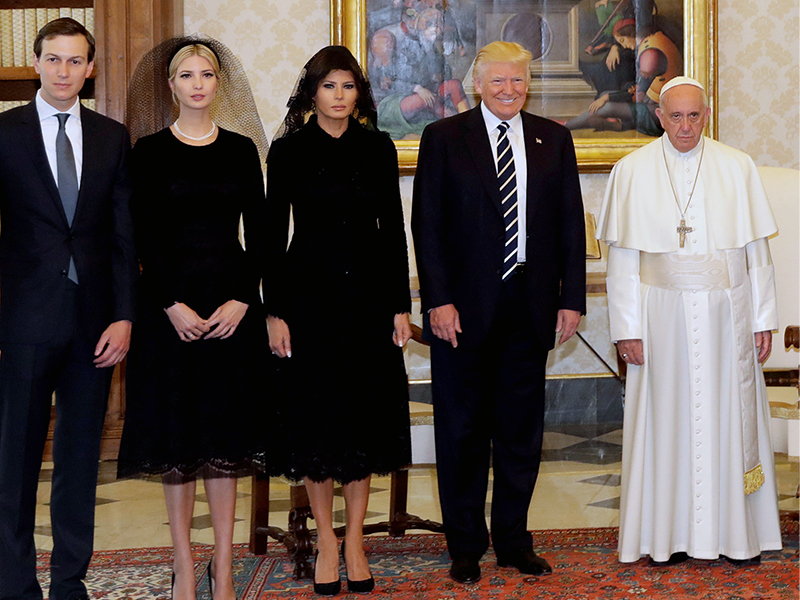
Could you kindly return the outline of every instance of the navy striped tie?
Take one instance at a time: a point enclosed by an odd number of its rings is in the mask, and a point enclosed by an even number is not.
[[[503,269],[502,279],[506,280],[512,273],[517,265],[518,235],[519,231],[517,201],[517,188],[515,167],[513,155],[507,133],[509,126],[505,121],[498,125],[499,133],[497,148],[497,160],[498,180],[505,227],[505,239]]]

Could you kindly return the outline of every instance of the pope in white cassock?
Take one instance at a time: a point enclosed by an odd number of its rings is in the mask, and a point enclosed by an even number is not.
[[[674,564],[690,557],[702,559],[725,557],[735,564],[757,563],[762,551],[781,549],[774,462],[769,433],[769,410],[761,365],[771,350],[772,332],[778,327],[774,274],[767,238],[778,230],[754,164],[747,155],[702,135],[710,112],[702,84],[687,77],[677,77],[663,86],[657,115],[667,134],[618,161],[611,174],[600,215],[597,237],[610,245],[607,284],[611,335],[628,367],[624,422],[619,552],[621,562],[633,562],[648,554],[652,564]]]

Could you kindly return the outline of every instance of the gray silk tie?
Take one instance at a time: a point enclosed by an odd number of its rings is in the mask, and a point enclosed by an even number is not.
[[[70,115],[66,113],[59,113],[55,115],[60,123],[56,138],[56,152],[58,187],[59,192],[69,226],[72,226],[77,204],[79,190],[74,155],[71,143],[66,133],[66,122]],[[78,277],[73,258],[70,255],[68,278],[78,284]]]

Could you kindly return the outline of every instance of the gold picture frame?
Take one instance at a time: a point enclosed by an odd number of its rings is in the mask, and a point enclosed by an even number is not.
[[[717,0],[682,0],[683,10],[683,72],[703,83],[707,89],[711,114],[705,133],[716,140],[718,133],[717,110],[718,106],[716,57],[717,53]],[[331,43],[346,46],[351,50],[364,69],[368,64],[368,0],[330,0],[331,22]],[[575,147],[579,168],[582,173],[608,172],[620,158],[654,139],[640,134],[629,137],[612,136],[598,137],[574,137]],[[395,140],[401,174],[409,175],[415,173],[420,140]],[[452,5],[459,0],[449,0]],[[528,5],[537,3],[528,1]]]

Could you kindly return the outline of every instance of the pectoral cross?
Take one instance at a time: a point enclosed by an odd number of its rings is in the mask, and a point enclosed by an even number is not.
[[[686,234],[694,231],[693,227],[686,227],[685,219],[681,219],[680,224],[677,228],[677,232],[679,233],[680,237],[680,247],[684,249],[685,243]]]

